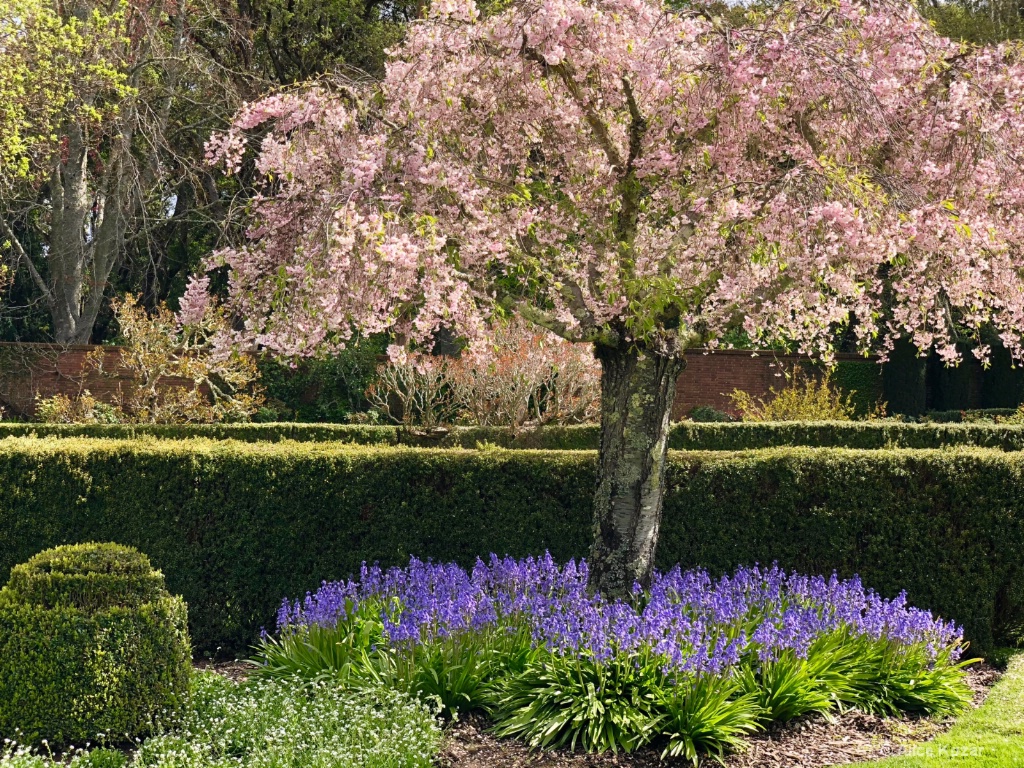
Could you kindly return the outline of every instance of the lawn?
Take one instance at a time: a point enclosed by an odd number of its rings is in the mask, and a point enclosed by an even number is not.
[[[963,715],[951,730],[932,741],[913,746],[908,754],[894,758],[862,764],[882,768],[936,768],[954,765],[961,765],[979,768],[1007,768],[1024,765],[1024,654],[1019,654],[1011,659],[1006,673],[990,693],[982,707]]]

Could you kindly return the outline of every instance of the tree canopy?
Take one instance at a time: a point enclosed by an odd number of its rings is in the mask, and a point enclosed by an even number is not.
[[[253,191],[250,165],[236,179],[224,180],[201,165],[201,147],[212,131],[222,130],[241,99],[255,99],[272,87],[292,86],[341,75],[364,85],[384,75],[386,50],[400,45],[409,22],[421,17],[425,4],[417,0],[381,4],[376,0],[199,0],[185,4],[133,2],[63,4],[38,0],[0,0],[0,204],[3,227],[0,246],[12,269],[6,309],[0,315],[0,338],[43,339],[59,336],[52,299],[47,299],[50,204],[48,158],[72,140],[71,125],[85,124],[92,140],[88,150],[108,168],[115,131],[132,122],[131,115],[118,116],[108,108],[122,101],[148,117],[144,130],[132,127],[132,155],[156,157],[160,173],[139,175],[149,186],[119,203],[100,193],[91,201],[113,212],[121,206],[126,229],[112,261],[103,256],[97,271],[86,257],[85,276],[113,265],[106,280],[100,280],[100,308],[93,323],[91,309],[71,330],[98,340],[108,337],[111,315],[106,298],[121,290],[140,294],[149,308],[180,295],[185,277],[216,244],[236,241],[239,217]],[[929,0],[918,7],[943,35],[975,44],[1021,37],[1021,8],[1018,0]],[[701,4],[701,13],[731,27],[740,27],[751,8],[771,9],[775,2],[745,4]],[[87,170],[86,187],[101,191],[106,184],[95,161]],[[138,44],[145,41],[157,55],[142,65]],[[503,2],[480,3],[485,15],[503,9]],[[684,15],[695,10],[688,2],[669,2]],[[88,105],[100,93],[108,94],[97,107]],[[125,80],[129,71],[140,81],[132,85]],[[158,120],[168,102],[168,120]],[[169,47],[173,36],[178,34],[178,48]],[[83,238],[92,236],[83,220]]]
[[[1019,45],[974,49],[939,36],[910,6],[892,2],[867,5],[840,0],[801,0],[750,12],[735,26],[697,6],[673,13],[644,0],[538,0],[515,3],[485,16],[468,0],[441,0],[410,30],[378,88],[317,86],[284,92],[245,107],[229,132],[211,141],[211,154],[238,169],[250,129],[266,129],[256,163],[268,182],[248,244],[218,257],[232,269],[232,293],[254,339],[290,354],[386,328],[413,342],[452,324],[475,338],[493,313],[516,312],[568,339],[614,344],[625,341],[667,356],[716,339],[738,324],[754,339],[784,338],[807,352],[827,355],[837,328],[849,325],[862,348],[903,333],[953,359],[953,320],[975,332],[991,324],[1018,354],[1024,311],[1020,274],[1024,225],[1021,153],[1024,142],[1024,66]]]

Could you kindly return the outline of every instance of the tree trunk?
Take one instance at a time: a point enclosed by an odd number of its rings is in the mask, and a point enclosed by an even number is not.
[[[127,210],[131,203],[128,182],[122,162],[130,142],[130,134],[121,134],[113,149],[101,176],[94,178],[89,168],[90,146],[80,125],[72,124],[67,127],[68,145],[66,158],[55,161],[51,181],[48,303],[53,321],[55,341],[62,344],[83,344],[89,341],[104,298],[110,275],[119,260],[127,223]]]
[[[55,162],[50,187],[51,198],[50,235],[48,259],[51,302],[50,306],[56,342],[64,344],[80,342],[80,317],[87,263],[88,244],[86,238],[86,226],[90,216],[90,206],[88,182],[88,144],[80,125],[71,124],[65,134],[67,140],[66,157]]]
[[[648,587],[652,575],[662,513],[669,423],[677,379],[686,364],[682,356],[669,357],[642,353],[624,346],[616,348],[598,346],[595,352],[602,365],[601,396],[601,435],[594,509],[594,541],[590,557],[590,586],[608,597],[625,596],[636,582]]]

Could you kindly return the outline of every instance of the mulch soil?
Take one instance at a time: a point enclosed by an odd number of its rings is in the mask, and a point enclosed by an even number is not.
[[[224,676],[237,683],[246,679],[249,675],[252,669],[252,665],[244,661],[238,661],[222,662],[206,660],[197,660],[192,663],[195,668],[209,671],[213,671]]]
[[[701,761],[701,768],[824,768],[898,755],[914,744],[930,740],[950,727],[953,720],[938,721],[919,717],[882,718],[854,710],[829,717],[811,716],[773,726],[746,739],[746,748],[740,753],[726,755],[722,763],[709,758]],[[484,718],[469,716],[449,725],[437,764],[441,768],[678,768],[693,764],[680,760],[661,760],[658,750],[643,749],[628,755],[592,754],[563,750],[537,751],[518,741],[496,738],[488,732],[488,723]],[[1001,673],[988,665],[976,665],[968,670],[967,681],[975,693],[973,706],[979,707]],[[198,662],[196,667],[210,669],[237,681],[244,679],[250,668],[243,662],[216,663]]]
[[[817,716],[803,718],[770,728],[748,738],[746,749],[741,753],[725,755],[724,768],[823,768],[901,754],[910,744],[929,740],[950,727],[952,720],[941,722],[924,718],[884,718],[851,711],[828,718]],[[653,768],[692,766],[683,760],[661,760],[658,751],[647,749],[627,755],[594,755],[557,750],[546,752],[533,751],[519,741],[497,739],[488,733],[486,720],[472,717],[451,725],[438,764],[441,768]],[[968,682],[975,692],[974,706],[980,705],[1000,674],[994,668],[978,665],[968,673]],[[723,765],[711,759],[701,761],[701,768]]]

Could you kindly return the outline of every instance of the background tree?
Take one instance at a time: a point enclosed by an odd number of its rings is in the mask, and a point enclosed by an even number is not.
[[[241,110],[231,131],[211,141],[210,154],[239,169],[250,129],[264,131],[255,165],[268,181],[245,246],[224,251],[216,262],[230,266],[232,301],[249,340],[292,355],[342,343],[356,331],[394,333],[393,357],[402,358],[402,345],[425,345],[438,327],[454,327],[478,345],[494,315],[516,314],[571,341],[592,344],[602,367],[602,432],[596,494],[592,580],[604,592],[620,594],[651,575],[662,505],[669,410],[688,347],[712,344],[738,326],[755,342],[781,341],[827,359],[834,339],[847,328],[859,349],[889,348],[900,335],[954,360],[953,321],[975,334],[992,325],[1019,360],[1023,323],[1024,73],[1019,46],[972,49],[938,36],[910,5],[801,0],[747,13],[737,25],[698,5],[674,13],[642,0],[518,0],[485,17],[468,0],[437,0],[424,23],[414,23],[377,89],[322,85],[272,96]]]
[[[17,266],[0,321],[0,338],[30,340],[104,340],[116,332],[106,295],[132,292],[150,309],[181,294],[187,276],[213,248],[236,237],[235,212],[244,210],[252,190],[248,173],[226,182],[202,162],[203,145],[212,131],[225,128],[243,98],[256,98],[271,83],[287,85],[337,71],[367,81],[383,75],[384,49],[399,42],[405,22],[419,13],[419,0],[383,3],[374,0],[319,3],[302,0],[175,0],[56,3],[52,0],[0,0],[0,81],[0,178],[19,181],[0,190],[3,253]],[[56,198],[53,194],[58,155],[62,187],[69,182],[75,189]],[[63,212],[60,206],[77,200],[86,202]]]
[[[14,154],[3,167],[0,218],[5,244],[50,316],[49,333],[59,343],[89,342],[109,285],[128,256],[150,256],[164,222],[220,205],[213,177],[202,163],[202,146],[211,131],[222,126],[241,102],[247,75],[224,69],[191,40],[195,27],[219,25],[221,38],[232,34],[200,5],[168,0],[105,3],[82,0],[70,4],[44,0],[5,0],[0,9],[1,24],[15,31],[16,44],[0,49],[0,69],[28,73],[28,79],[9,81],[8,111],[26,127],[6,144]]]
[[[423,3],[419,0],[275,0],[237,0],[238,13],[251,31],[253,55],[252,65],[259,68],[267,77],[283,85],[314,79],[326,73],[344,73],[357,78],[383,76],[386,48],[399,44],[406,24],[419,16]]]
[[[117,15],[83,14],[61,19],[47,0],[6,0],[0,6],[0,206],[5,212],[23,192],[43,183],[48,165],[61,158],[60,127],[64,120],[71,119],[92,125],[102,118],[101,110],[89,104],[76,101],[75,90],[109,92],[114,100],[124,92],[124,78],[106,57],[107,50],[117,43]],[[0,220],[0,250],[15,269],[37,270],[29,254],[35,249],[25,241],[23,229],[5,215]]]
[[[1024,34],[1024,4],[1019,0],[956,0],[952,2],[945,0],[928,0],[920,5],[923,14],[934,21],[941,33],[955,39],[960,39],[976,43],[988,43],[1021,38]]]
[[[79,68],[83,79],[91,80],[94,87],[116,87],[120,79],[117,73],[105,67],[102,57],[97,60],[95,50],[112,42],[109,26],[100,19],[70,19],[66,27],[52,12],[44,0],[6,0],[0,9],[0,151],[0,191],[8,195],[14,183],[27,177],[33,170],[33,161],[39,150],[56,134],[56,122],[74,97],[71,81],[73,73]],[[73,62],[76,57],[83,60],[78,68]]]

